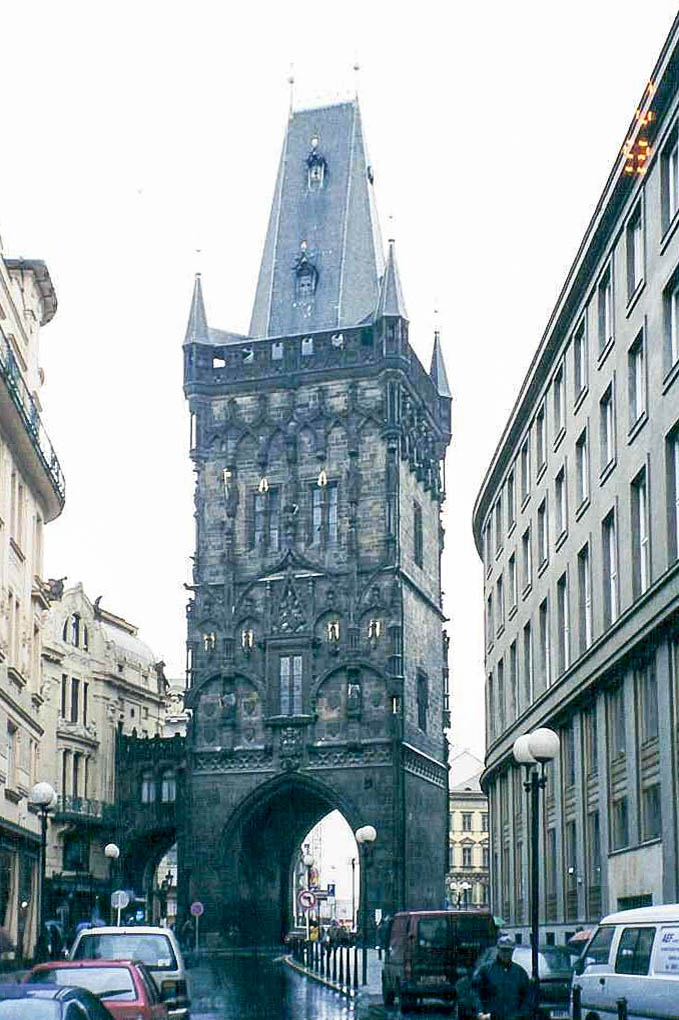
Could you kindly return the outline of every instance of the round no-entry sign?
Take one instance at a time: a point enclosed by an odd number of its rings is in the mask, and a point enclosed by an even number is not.
[[[297,898],[299,907],[304,910],[309,910],[316,906],[316,896],[312,891],[304,889],[300,891]]]
[[[204,912],[204,906],[202,902],[198,901],[192,903],[190,907],[190,913],[195,917],[200,917]]]
[[[129,905],[130,899],[128,893],[124,890],[116,890],[111,895],[111,906],[115,909],[123,909]]]

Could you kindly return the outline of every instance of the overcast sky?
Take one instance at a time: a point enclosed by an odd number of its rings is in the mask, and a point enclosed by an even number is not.
[[[246,332],[288,106],[290,64],[294,67],[296,106],[348,97],[354,87],[353,63],[359,61],[359,92],[384,235],[394,234],[414,345],[428,368],[437,307],[454,401],[443,581],[452,637],[453,739],[483,754],[482,575],[470,528],[472,504],[523,377],[675,14],[670,0],[545,3],[300,3],[42,2],[2,4],[2,159],[0,163],[0,228],[6,254],[46,259],[58,292],[59,314],[42,333],[44,419],[67,476],[67,509],[46,532],[46,574],[83,582],[90,597],[139,625],[141,635],[177,676],[183,671],[186,591],[192,540],[192,485],[180,355],[195,270],[201,268],[210,325]]]

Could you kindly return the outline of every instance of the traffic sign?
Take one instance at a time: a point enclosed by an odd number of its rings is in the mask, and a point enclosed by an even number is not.
[[[123,909],[128,906],[130,899],[129,894],[124,890],[116,890],[111,895],[111,906],[115,909]]]
[[[203,903],[199,901],[196,901],[190,905],[190,913],[195,917],[199,917],[203,915],[204,911],[204,907]]]
[[[305,910],[310,910],[315,907],[317,902],[315,893],[310,890],[300,890],[298,894],[297,899],[300,909]]]

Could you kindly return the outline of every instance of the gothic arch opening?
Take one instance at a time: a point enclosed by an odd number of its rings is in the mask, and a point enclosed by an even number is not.
[[[319,821],[334,811],[340,812],[350,829],[356,828],[355,810],[332,789],[319,781],[298,773],[292,773],[261,787],[242,804],[228,823],[223,835],[221,884],[222,894],[220,926],[223,934],[229,941],[247,945],[279,944],[296,921],[291,893],[292,877],[303,841]]]
[[[358,847],[351,827],[340,811],[335,810],[324,816],[305,836],[292,863],[290,898],[294,927],[303,928],[313,925],[340,925],[350,930],[355,929],[360,908],[360,867]],[[300,902],[299,892],[306,889],[313,891],[317,903],[307,911]]]

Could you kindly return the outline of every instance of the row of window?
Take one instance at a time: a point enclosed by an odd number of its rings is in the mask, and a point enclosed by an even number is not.
[[[521,507],[528,499],[532,486],[531,457],[531,432],[530,428],[520,448],[517,468],[511,469],[484,527],[484,561],[487,572],[491,570],[493,555],[501,551],[506,533],[511,532],[517,517],[517,472]],[[627,381],[629,415],[628,433],[633,433],[646,417],[648,404],[646,335],[643,327],[628,350]],[[665,377],[679,365],[679,265],[663,292],[664,350]],[[600,471],[603,477],[616,458],[616,423],[615,380],[611,380],[599,403]],[[577,409],[589,385],[589,362],[586,318],[584,316],[573,333],[573,398]],[[608,350],[614,339],[612,321],[612,268],[609,264],[597,288],[599,355]],[[553,449],[558,447],[566,431],[566,360],[565,354],[554,374],[551,386],[552,420],[554,432]],[[635,294],[641,281],[639,274],[642,218],[640,202],[629,221],[627,230],[629,278]],[[546,396],[538,407],[533,425],[535,437],[536,482],[546,468],[548,453],[548,412],[550,400]],[[578,439],[575,452],[587,458],[579,492],[579,501],[588,497],[589,471],[588,429],[584,428]]]
[[[69,678],[67,674],[62,674],[61,683],[60,717],[65,720],[75,723],[81,722],[83,726],[87,726],[88,722],[89,698],[89,681],[82,681],[78,678],[74,677]]]
[[[484,844],[479,847],[480,853],[477,852],[475,862],[473,852],[475,847],[471,845],[462,845],[462,855],[461,868],[481,867],[485,869],[489,869],[489,848],[487,844]],[[461,866],[454,860],[455,856],[455,846],[451,844],[450,851],[450,869],[456,869]]]
[[[140,794],[140,799],[143,804],[155,803],[158,798],[163,803],[173,803],[176,799],[176,775],[174,770],[169,769],[162,772],[159,784],[153,771],[142,772]]]
[[[567,567],[556,582],[556,671],[552,659],[550,611],[550,599],[547,595],[538,606],[538,653],[536,661],[532,620],[527,621],[523,628],[521,650],[517,646],[518,637],[510,646],[507,665],[510,686],[521,693],[515,700],[517,715],[532,702],[536,685],[543,689],[570,666],[573,653],[582,654],[593,642],[592,577],[600,577],[603,629],[608,628],[620,614],[618,526],[619,507],[615,504],[601,521],[601,566],[593,575],[591,541],[586,542],[577,553],[574,582],[577,587],[577,647],[573,647],[571,620],[571,572]],[[520,578],[515,551],[508,558],[505,589],[505,573],[501,573],[487,598],[486,611],[486,636],[489,649],[505,627],[506,609],[512,617],[518,605],[520,585],[524,598],[530,593],[533,577],[531,525],[521,538]],[[633,597],[637,598],[645,592],[651,583],[650,517],[651,513],[647,469],[644,465],[630,484],[630,547],[623,559],[630,564]],[[679,430],[675,428],[667,440],[667,476],[669,483],[667,512],[670,558],[676,560],[679,548]],[[544,499],[537,513],[538,551],[540,568],[546,563],[549,555],[547,504]],[[505,663],[501,659],[496,666],[498,692],[504,683]],[[492,675],[489,679],[489,717],[493,728]],[[499,730],[504,729],[503,698],[499,697]],[[519,667],[524,675],[519,687]],[[557,494],[557,522],[559,517]]]
[[[451,811],[451,827],[455,830],[457,821],[456,814],[460,816],[461,824],[461,831],[475,831],[488,832],[488,812],[459,812]],[[474,829],[474,820],[478,824]]]

